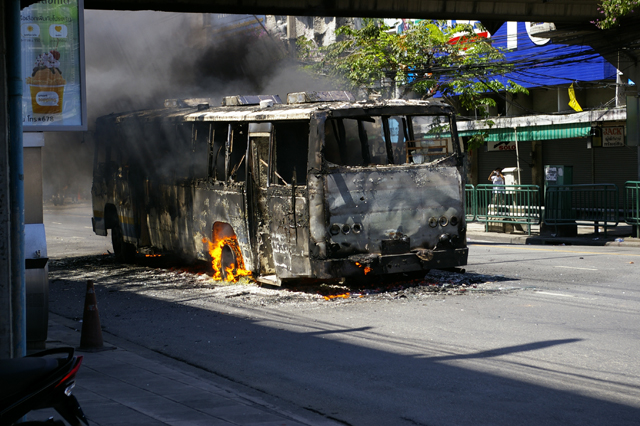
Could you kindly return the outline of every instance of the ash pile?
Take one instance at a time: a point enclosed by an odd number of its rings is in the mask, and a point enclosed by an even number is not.
[[[383,284],[354,286],[346,284],[322,283],[285,288],[261,285],[252,279],[244,278],[235,283],[215,281],[211,277],[212,271],[204,265],[182,265],[164,258],[145,258],[134,264],[124,265],[117,262],[111,254],[50,260],[50,298],[62,310],[82,297],[87,280],[93,280],[102,304],[106,304],[117,294],[124,298],[129,293],[170,301],[179,301],[188,298],[205,298],[210,303],[233,305],[269,306],[280,305],[308,305],[329,306],[346,303],[365,303],[369,301],[410,301],[436,297],[461,296],[471,293],[487,293],[515,289],[508,286],[511,279],[506,277],[471,273],[460,270],[456,271],[432,270],[422,279],[405,280],[401,279]],[[108,298],[100,297],[103,292]]]

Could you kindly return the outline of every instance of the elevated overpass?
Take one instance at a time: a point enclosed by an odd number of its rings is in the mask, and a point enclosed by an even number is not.
[[[85,8],[90,9],[125,10],[155,10],[179,12],[196,12],[309,16],[383,17],[406,18],[450,19],[492,21],[514,21],[557,22],[579,24],[588,23],[598,17],[598,0],[509,0],[505,1],[397,0],[85,0]]]

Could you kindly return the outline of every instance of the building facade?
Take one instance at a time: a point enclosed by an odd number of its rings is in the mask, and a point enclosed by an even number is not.
[[[626,181],[638,180],[638,148],[627,142],[626,96],[637,93],[633,82],[621,82],[617,68],[585,46],[569,46],[554,44],[550,39],[536,36],[541,30],[545,32],[550,24],[535,24],[520,22],[507,22],[491,37],[495,47],[505,49],[506,60],[514,65],[513,71],[500,77],[504,82],[511,80],[527,88],[529,95],[495,94],[497,106],[489,111],[492,127],[487,126],[485,120],[477,120],[475,111],[461,111],[462,117],[458,129],[461,134],[467,136],[479,131],[488,132],[487,143],[479,149],[470,152],[470,183],[478,184],[487,183],[490,172],[497,167],[519,169],[519,183],[544,185],[544,168],[548,165],[560,165],[572,167],[572,184],[615,183],[620,190]]]

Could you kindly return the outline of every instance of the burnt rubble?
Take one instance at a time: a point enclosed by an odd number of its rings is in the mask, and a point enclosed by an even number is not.
[[[432,270],[422,279],[402,280],[372,284],[324,283],[283,287],[263,285],[244,277],[237,283],[227,283],[213,280],[210,264],[182,264],[175,259],[164,257],[139,257],[136,264],[123,265],[117,262],[112,254],[99,255],[50,260],[50,298],[53,304],[63,307],[65,299],[82,296],[86,280],[95,280],[99,298],[101,293],[122,293],[131,292],[149,297],[175,301],[204,297],[216,303],[249,305],[314,304],[359,303],[369,301],[417,300],[435,297],[457,296],[473,293],[478,294],[516,289],[507,282],[512,280],[507,277],[466,273],[462,270],[454,271]]]

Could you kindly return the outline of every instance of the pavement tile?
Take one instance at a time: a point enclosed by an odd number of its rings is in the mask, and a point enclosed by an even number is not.
[[[105,400],[104,396],[99,395],[95,393],[90,389],[80,384],[83,380],[79,378],[76,382],[76,386],[73,392],[82,407],[84,407],[84,403],[89,403],[101,401]]]
[[[141,424],[146,424],[146,421],[152,420],[152,418],[131,408],[114,401],[104,401],[87,404],[85,404],[82,408],[91,425],[94,421],[112,424],[119,424],[119,422],[128,422],[137,421]]]
[[[87,388],[97,394],[102,396],[115,394],[116,395],[126,395],[130,396],[139,395],[144,395],[145,390],[139,387],[108,376],[104,376],[93,379],[98,381],[92,384],[87,377],[84,377],[82,386]]]
[[[222,407],[226,407],[231,406],[237,404],[234,400],[227,398],[220,397],[212,395],[203,396],[201,395],[191,398],[183,398],[175,400],[185,405],[196,409],[203,410]]]
[[[198,370],[174,360],[151,352],[130,342],[123,341],[120,348],[98,352],[76,352],[85,358],[79,372],[74,392],[92,426],[272,426],[335,425],[336,423],[317,415],[310,415],[301,408],[288,405],[285,411],[270,403],[266,405],[260,398],[242,394],[211,374],[197,375]],[[48,347],[63,346],[75,346],[79,344],[80,333],[75,329],[77,322],[50,314],[49,327],[50,339],[47,343]],[[40,421],[49,417],[61,418],[52,408],[38,413]],[[105,338],[105,346],[109,345]]]
[[[148,416],[167,423],[173,422],[181,420],[186,421],[201,421],[210,420],[212,416],[197,410],[178,404],[165,401],[142,402],[136,401],[123,401],[122,403],[130,408],[135,410]]]
[[[243,425],[248,424],[264,422],[282,421],[286,418],[281,416],[256,409],[247,405],[238,404],[233,406],[204,408],[203,410],[216,417]]]
[[[176,423],[176,425],[185,426],[238,426],[238,424],[225,421],[225,420],[212,418],[204,421],[193,420],[186,423]]]

